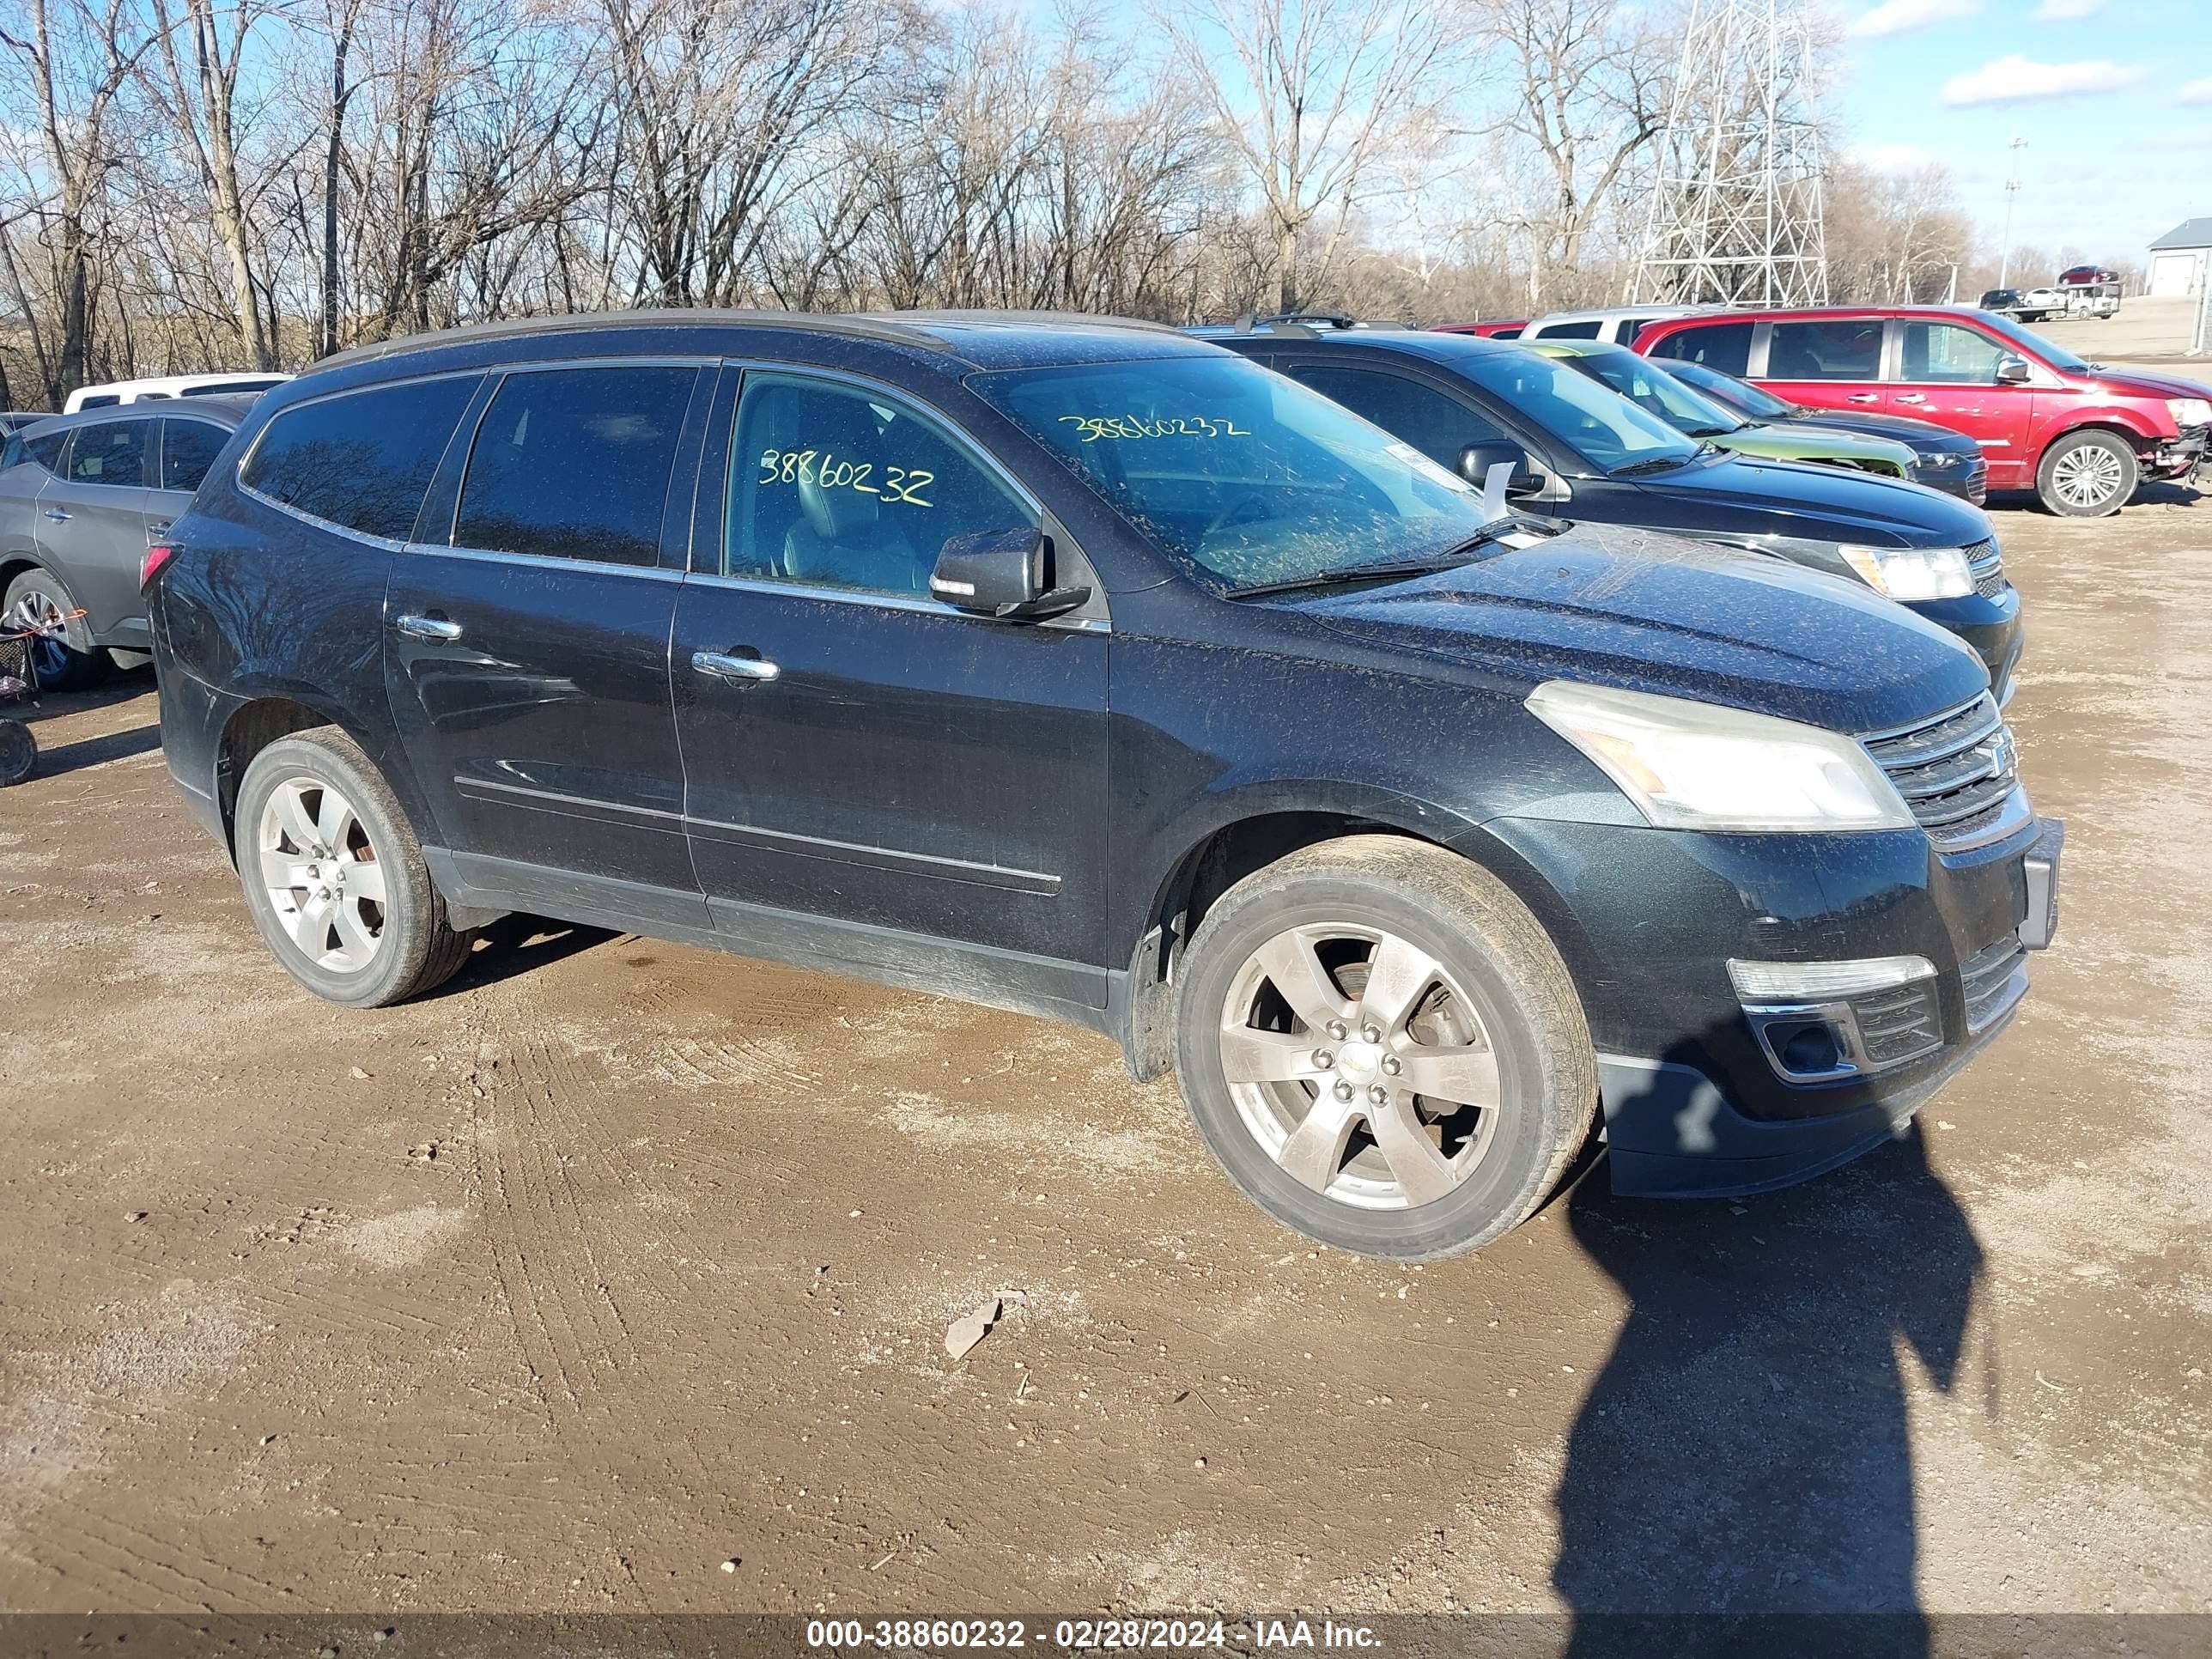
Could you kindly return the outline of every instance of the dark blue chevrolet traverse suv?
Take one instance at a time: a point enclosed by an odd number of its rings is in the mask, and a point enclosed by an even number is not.
[[[1533,525],[1337,404],[1218,348],[1149,326],[1060,319],[643,313],[495,325],[356,349],[264,397],[147,571],[168,766],[198,816],[232,855],[256,925],[300,982],[341,1004],[382,1006],[434,987],[502,912],[550,915],[811,965],[1079,1023],[1114,1036],[1139,1078],[1175,1070],[1201,1135],[1238,1187],[1288,1225],[1345,1249],[1418,1261],[1477,1246],[1529,1216],[1598,1134],[1624,1191],[1737,1193],[1796,1181],[1879,1144],[2006,1023],[2053,927],[2059,826],[2032,811],[1980,660],[1951,636],[1842,579],[1627,529]]]

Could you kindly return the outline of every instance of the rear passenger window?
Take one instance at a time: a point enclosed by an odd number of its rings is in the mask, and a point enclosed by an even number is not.
[[[479,377],[462,376],[377,387],[335,396],[285,410],[271,420],[240,475],[241,483],[285,507],[353,531],[396,541],[410,537],[423,495],[460,416],[480,383]]]
[[[1603,325],[1601,319],[1588,320],[1544,325],[1529,331],[1529,337],[1571,339],[1597,339]]]
[[[943,543],[955,536],[1034,527],[1036,514],[945,434],[902,405],[854,388],[792,376],[749,373],[744,382],[733,437],[724,574],[762,580],[896,595],[922,596]]]
[[[173,491],[197,491],[208,470],[228,441],[228,433],[204,421],[170,418],[164,424],[160,488]]]
[[[1883,324],[1875,319],[1813,322],[1778,322],[1771,325],[1766,378],[1786,380],[1874,380],[1879,377]]]
[[[662,525],[678,440],[699,372],[690,367],[610,366],[510,374],[503,380],[477,428],[461,490],[453,542],[462,548],[651,566],[659,562]]]
[[[1497,441],[1506,436],[1497,426],[1442,392],[1402,376],[1370,370],[1303,365],[1290,369],[1291,377],[1384,429],[1448,469],[1455,469],[1461,451],[1470,445]]]
[[[80,484],[139,487],[146,482],[145,452],[151,422],[132,420],[78,427],[70,450],[64,476],[69,482]]]
[[[1697,326],[1683,329],[1656,342],[1648,356],[1698,363],[1741,378],[1748,373],[1751,343],[1755,324],[1747,321]]]

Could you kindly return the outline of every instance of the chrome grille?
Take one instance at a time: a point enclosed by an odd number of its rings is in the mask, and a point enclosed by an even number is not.
[[[1917,822],[1940,847],[1966,847],[2009,831],[2013,819],[2026,817],[2025,798],[2018,794],[2015,744],[1991,697],[1985,692],[1973,702],[1925,722],[1862,739],[1868,752],[1888,776]]]
[[[2001,549],[1995,539],[1984,539],[1964,549],[1978,595],[1993,599],[2001,596],[2009,585],[2004,574]]]
[[[1987,1028],[2010,1008],[2027,990],[2027,951],[2016,938],[2005,938],[1977,952],[1961,965],[1961,982],[1969,1033],[1977,1033]]]

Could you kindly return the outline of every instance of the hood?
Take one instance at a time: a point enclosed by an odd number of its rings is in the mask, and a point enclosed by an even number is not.
[[[2212,388],[2201,382],[2130,368],[2124,371],[2097,369],[2094,374],[2100,386],[2120,395],[2161,398],[2185,398],[2212,399]]]
[[[1896,441],[1826,423],[1789,422],[1755,424],[1711,440],[1720,447],[1783,459],[1814,458],[1910,465],[1911,453],[1900,453]]]
[[[1931,422],[1883,413],[1820,410],[1809,412],[1788,424],[1892,439],[1918,451],[1952,451],[1978,454],[1980,449],[1972,439]]]
[[[1991,535],[1988,521],[1978,510],[1956,498],[1906,483],[1844,469],[1736,456],[1692,463],[1674,471],[1629,480],[1641,493],[1670,505],[1670,527],[1694,524],[1699,506],[1726,507],[1767,515],[1761,533],[1803,538],[1911,547],[1970,545]]]
[[[1860,586],[1783,562],[1627,527],[1583,523],[1561,535],[1470,564],[1382,586],[1285,595],[1268,601],[1378,650],[1413,652],[1452,661],[1501,680],[1517,696],[1551,678],[1656,692],[1766,713],[1850,732],[1900,726],[1966,702],[1988,685],[1982,661],[1958,639]]]

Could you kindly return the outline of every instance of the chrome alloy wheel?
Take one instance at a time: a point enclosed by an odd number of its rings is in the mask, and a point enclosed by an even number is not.
[[[1494,1143],[1501,1109],[1498,1060],[1472,1000],[1447,969],[1404,939],[1369,927],[1322,925],[1292,927],[1253,952],[1232,981],[1221,1014],[1221,1060],[1229,1090],[1246,1127],[1272,1158],[1300,1184],[1347,1206],[1381,1210],[1413,1208],[1448,1197],[1480,1166]]]
[[[280,923],[307,960],[328,972],[355,973],[369,966],[382,946],[386,902],[386,871],[351,805],[330,785],[313,776],[303,775],[284,780],[271,792],[262,810],[256,840],[261,878]]]
[[[2090,509],[2104,505],[2120,489],[2123,481],[2122,458],[2100,443],[2083,443],[2056,459],[2051,474],[2051,490],[2069,506]]]

